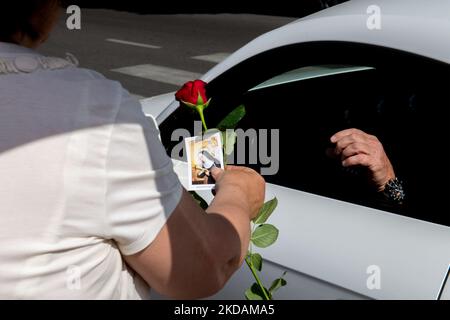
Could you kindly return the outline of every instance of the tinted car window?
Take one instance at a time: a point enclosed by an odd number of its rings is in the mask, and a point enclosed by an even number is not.
[[[448,65],[396,52],[392,55],[368,56],[360,61],[366,67],[358,71],[310,78],[252,90],[255,86],[299,67],[315,68],[319,65],[295,65],[280,69],[278,73],[272,68],[268,68],[266,77],[262,77],[257,81],[233,80],[224,76],[230,82],[230,86],[224,86],[224,80],[217,82],[221,85],[210,89],[217,98],[213,113],[208,114],[210,121],[217,121],[239,103],[246,104],[247,115],[239,126],[243,129],[280,129],[280,169],[276,175],[265,177],[268,182],[295,189],[442,224],[449,225],[450,208],[448,198],[450,191],[449,147],[450,143],[449,123],[450,119],[449,70]],[[400,206],[389,203],[369,185],[364,168],[343,169],[339,162],[326,155],[330,137],[335,133],[346,128],[357,128],[379,137],[400,179],[404,182],[407,195],[405,203]],[[164,136],[164,130],[177,127],[191,127],[195,117],[185,109],[179,109],[163,126],[163,138],[169,150],[171,144]],[[230,98],[229,89],[242,81],[241,93]],[[341,61],[348,63],[351,52],[346,55]],[[328,57],[321,57],[325,61],[340,62]],[[264,164],[248,165],[258,169]]]
[[[450,145],[448,127],[450,105],[445,87],[439,83],[435,83],[428,77],[412,79],[403,79],[392,75],[390,71],[369,70],[361,72],[324,77],[277,86],[250,92],[243,97],[243,102],[247,106],[248,114],[241,124],[242,128],[280,128],[280,171],[276,176],[266,176],[267,181],[284,186],[342,200],[431,220],[439,221],[450,211],[442,211],[448,206],[446,198],[449,193],[448,182],[443,183],[442,178],[450,176],[448,166],[444,163],[450,163],[446,150]],[[403,206],[395,206],[386,201],[373,189],[363,168],[344,169],[338,160],[333,159],[326,155],[326,149],[330,147],[329,140],[334,133],[347,128],[358,128],[379,138],[392,162],[397,174],[404,182],[408,198]]]

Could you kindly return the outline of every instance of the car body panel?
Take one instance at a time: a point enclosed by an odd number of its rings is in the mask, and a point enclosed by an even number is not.
[[[278,278],[286,271],[285,279],[288,285],[277,291],[274,295],[275,300],[341,300],[366,300],[371,298],[366,297],[324,281],[320,280],[290,269],[285,266],[277,264],[264,259],[263,263],[262,280],[268,282]],[[254,280],[247,266],[245,265],[237,271],[222,290],[217,294],[209,298],[215,300],[229,300],[244,299],[244,292],[253,284]]]
[[[375,299],[436,299],[449,264],[450,240],[449,228],[393,214],[277,186],[268,185],[268,194],[279,198],[279,206],[271,221],[280,229],[280,238],[274,246],[263,251],[263,256],[267,259],[336,285]],[[372,288],[366,284],[370,278],[370,266],[379,269],[380,288]]]
[[[207,82],[211,81],[218,75],[247,59],[265,51],[297,43],[302,43],[322,41],[336,41],[358,43],[387,47],[420,55],[444,62],[450,63],[450,42],[441,40],[450,38],[450,21],[447,14],[450,10],[450,2],[443,0],[430,0],[426,1],[414,0],[382,0],[375,2],[381,11],[381,29],[370,30],[367,26],[367,22],[370,15],[367,9],[375,3],[369,0],[359,0],[344,3],[330,8],[291,23],[260,36],[237,51],[204,75],[202,79]]]
[[[174,101],[174,92],[170,92],[172,93],[168,93],[148,98],[140,100],[144,114],[147,116],[151,116],[155,118],[166,109],[169,104]]]
[[[450,266],[449,266],[447,275],[445,279],[444,280],[440,296],[440,300],[450,300]]]
[[[274,185],[267,184],[266,201],[278,197],[279,205],[269,221],[280,229],[280,235],[276,244],[268,248],[258,250],[266,260],[280,266],[279,275],[283,272],[283,267],[304,275],[321,280],[361,295],[377,299],[437,299],[450,264],[450,228],[357,205]],[[381,288],[372,290],[366,283],[370,277],[368,270],[372,266],[379,267]],[[174,168],[183,185],[188,186],[187,163],[174,160]],[[198,193],[210,203],[213,195],[207,190]]]

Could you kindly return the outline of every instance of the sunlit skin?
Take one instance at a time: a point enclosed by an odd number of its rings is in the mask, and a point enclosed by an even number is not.
[[[336,133],[330,140],[335,146],[334,150],[332,150],[334,156],[339,157],[344,167],[361,166],[365,167],[368,169],[371,181],[380,192],[384,190],[387,183],[396,177],[393,167],[380,141],[374,136],[357,129],[348,129]]]

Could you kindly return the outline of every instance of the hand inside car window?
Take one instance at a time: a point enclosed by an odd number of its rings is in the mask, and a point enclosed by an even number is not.
[[[383,145],[378,138],[358,129],[353,128],[338,132],[329,139],[334,146],[326,151],[328,156],[339,159],[344,168],[362,167],[366,169],[371,184],[378,192],[382,192],[388,199],[398,203],[402,202],[404,198],[404,194],[402,186],[397,178],[392,164],[384,149]]]

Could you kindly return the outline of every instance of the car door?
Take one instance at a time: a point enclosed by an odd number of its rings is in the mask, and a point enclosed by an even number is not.
[[[450,174],[448,153],[444,151],[450,146],[448,129],[450,100],[447,88],[450,82],[448,65],[419,56],[387,48],[350,43],[316,42],[288,46],[266,52],[241,63],[210,82],[208,92],[214,101],[207,111],[208,123],[217,122],[233,108],[242,103],[246,105],[247,115],[239,126],[245,134],[253,130],[258,134],[244,137],[246,156],[234,154],[230,162],[249,166],[267,173],[267,199],[278,197],[279,205],[271,220],[280,230],[279,240],[274,246],[260,251],[264,258],[263,279],[272,280],[287,271],[288,286],[277,293],[277,299],[354,299],[365,298],[388,299],[437,299],[442,291],[450,263],[449,182]],[[379,137],[398,175],[405,183],[407,198],[403,205],[390,204],[372,190],[366,180],[363,168],[344,169],[326,154],[330,138],[335,132],[349,128],[357,128]],[[161,135],[168,152],[178,159],[176,169],[183,181],[186,169],[181,155],[174,155],[172,151],[181,142],[173,138],[173,130],[183,128],[192,132],[195,116],[188,109],[180,108],[169,114],[162,114]],[[243,291],[252,284],[251,275],[244,266],[215,298],[228,299],[243,299]],[[204,193],[209,201],[212,195]]]

